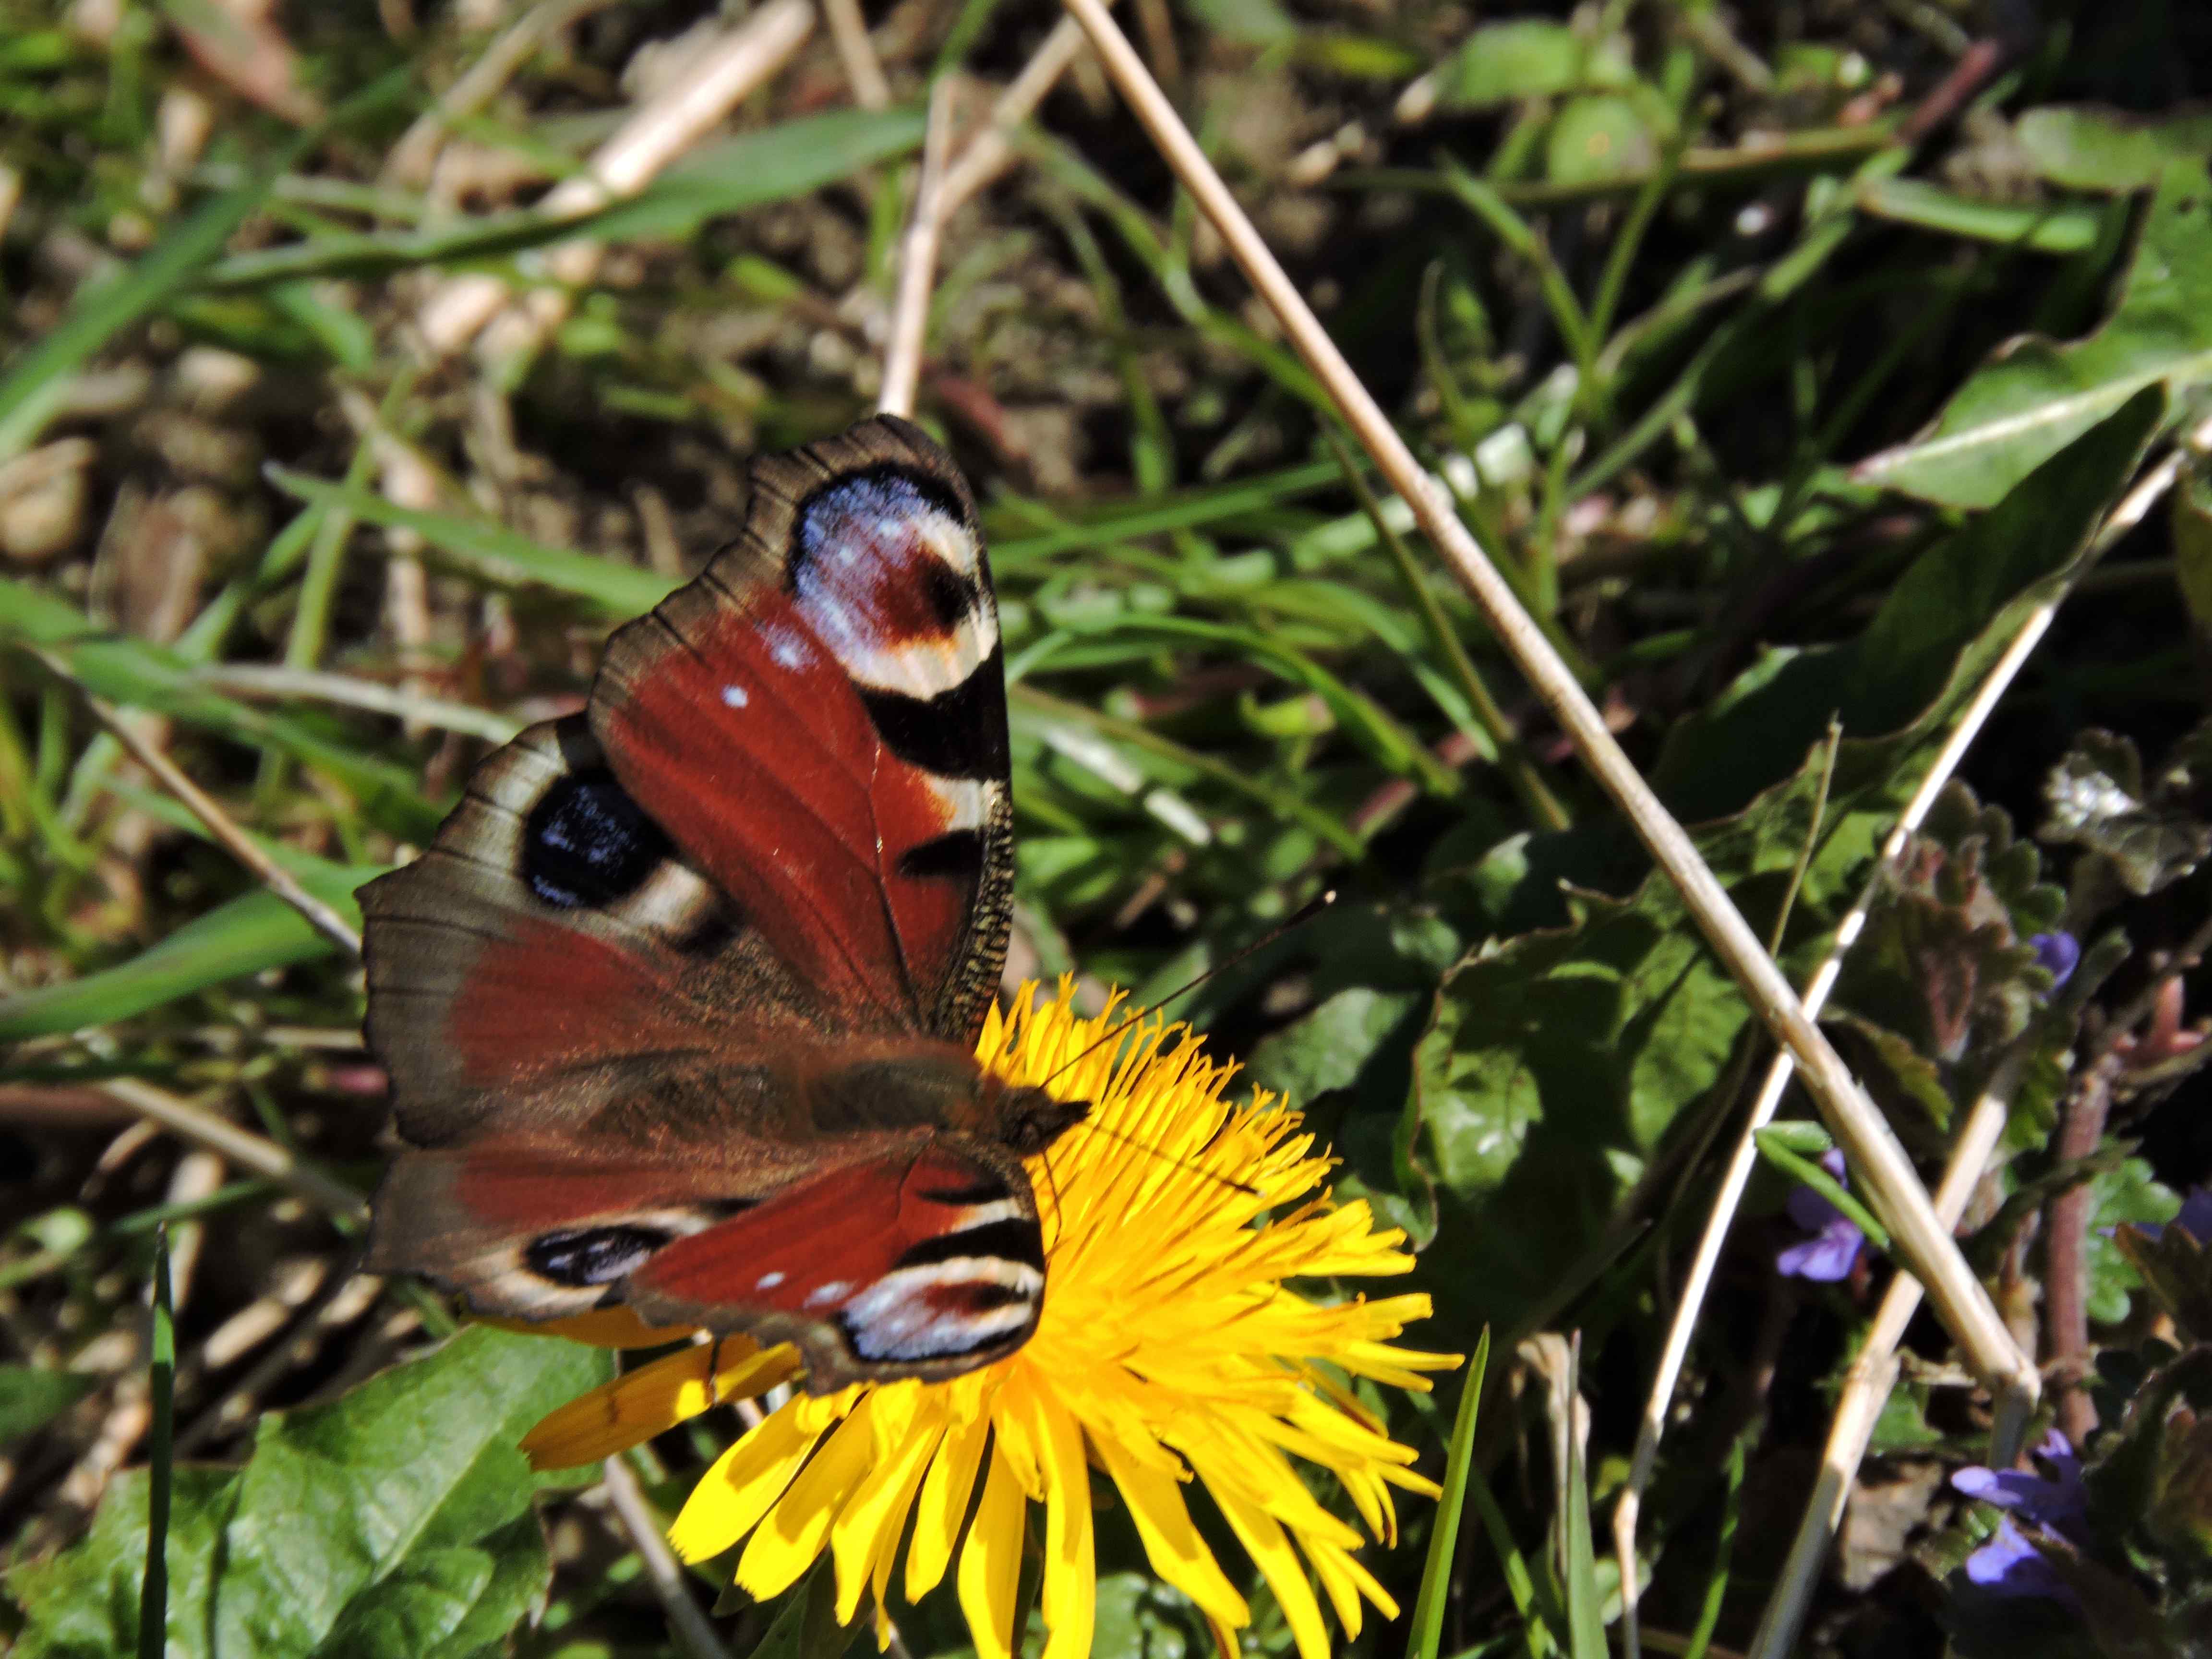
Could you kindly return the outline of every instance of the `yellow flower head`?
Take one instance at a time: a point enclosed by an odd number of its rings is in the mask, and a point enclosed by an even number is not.
[[[1391,1486],[1437,1495],[1346,1385],[1352,1376],[1413,1390],[1457,1358],[1395,1348],[1389,1341],[1431,1308],[1422,1294],[1324,1305],[1285,1287],[1290,1279],[1403,1273],[1413,1266],[1398,1231],[1377,1231],[1364,1201],[1336,1205],[1321,1187],[1330,1166],[1291,1112],[1221,1099],[1232,1068],[1209,1061],[1188,1029],[1152,1021],[1092,1051],[1115,1017],[1077,1018],[1065,980],[1057,999],[1037,1006],[1025,987],[1011,1017],[993,1011],[978,1042],[980,1058],[1003,1078],[1093,1103],[1092,1115],[1030,1164],[1046,1243],[1048,1293],[1036,1334],[1012,1356],[947,1382],[855,1385],[830,1396],[793,1396],[723,1453],[695,1488],[671,1533],[684,1558],[700,1561],[746,1540],[735,1574],[740,1589],[764,1599],[790,1588],[827,1549],[835,1561],[839,1619],[849,1622],[871,1595],[879,1616],[912,1519],[902,1589],[910,1601],[937,1587],[957,1556],[957,1589],[981,1659],[1009,1659],[1028,1504],[1042,1504],[1044,1659],[1084,1659],[1091,1645],[1096,1580],[1089,1466],[1095,1463],[1117,1486],[1156,1573],[1202,1610],[1223,1637],[1249,1621],[1249,1607],[1192,1522],[1183,1491],[1194,1476],[1267,1579],[1306,1659],[1325,1659],[1329,1648],[1309,1566],[1349,1637],[1360,1630],[1363,1597],[1394,1617],[1394,1601],[1352,1555],[1361,1534],[1314,1498],[1291,1458],[1334,1474],[1371,1534],[1395,1537]],[[580,1464],[638,1443],[714,1404],[750,1398],[795,1376],[799,1362],[788,1345],[762,1352],[743,1337],[696,1346],[629,1374],[546,1418],[523,1443],[540,1468]]]

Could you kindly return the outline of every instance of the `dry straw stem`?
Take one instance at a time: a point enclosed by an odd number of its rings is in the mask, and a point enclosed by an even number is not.
[[[596,153],[584,172],[560,184],[539,203],[540,211],[556,218],[579,217],[637,191],[720,121],[730,111],[788,61],[814,27],[811,0],[774,0],[707,48],[669,85],[636,111]],[[443,358],[466,344],[496,316],[508,301],[508,285],[498,276],[478,273],[453,278],[440,287],[423,308],[417,325],[432,358]],[[554,247],[533,262],[550,280],[573,286],[587,282],[597,269],[598,244],[580,239]],[[525,324],[533,334],[552,325],[566,310],[566,294],[547,289],[532,294]]]
[[[1613,1527],[1624,1597],[1624,1659],[1639,1659],[1635,1540],[1642,1494],[1652,1474],[1668,1410],[1719,1257],[1756,1157],[1754,1135],[1771,1121],[1795,1066],[1787,1050],[1775,1056],[1725,1172],[1682,1291],[1643,1417],[1629,1478],[1615,1510]],[[1802,1005],[1808,1017],[1817,1017],[1835,982],[1845,954],[1863,932],[1883,872],[1893,866],[2002,698],[2043,638],[2072,584],[2032,611],[1956,725],[1883,847],[1880,868],[1857,905],[1838,928],[1828,955],[1807,987]],[[2185,449],[2212,447],[2212,420],[2207,420],[2138,481],[2106,516],[2094,543],[2100,553],[2136,527],[2178,478]],[[1839,1449],[1856,1444],[1840,1491],[1846,1493],[1867,1439],[1863,1431],[1852,1439],[1854,1417],[1868,1409],[1850,1390],[1881,1387],[1872,1405],[1877,1412],[1896,1370],[1871,1363],[1871,1341],[1838,1403],[1829,1455],[1832,1466]],[[1822,1486],[1809,1504],[1798,1542],[1816,1566],[1824,1559],[1841,1503]],[[1896,1285],[1910,1285],[1910,1313],[1922,1294],[1917,1283],[1900,1276]]]
[[[854,102],[866,110],[878,111],[890,107],[892,93],[872,46],[858,0],[823,0],[834,45]]]
[[[1806,1608],[1825,1570],[1832,1541],[1877,1419],[1897,1376],[1896,1348],[1921,1300],[1922,1286],[1911,1275],[1899,1272],[1891,1281],[1858,1355],[1847,1370],[1814,1487],[1779,1580],[1762,1613],[1749,1659],[1785,1659],[1793,1650]],[[1953,1151],[1935,1197],[1934,1208],[1946,1227],[1955,1226],[2006,1127],[2012,1097],[2026,1068],[2028,1045],[2022,1043],[2008,1054],[1972,1109]]]
[[[1771,1120],[1795,1068],[1794,1058],[1784,1049],[1775,1055],[1724,1171],[1674,1316],[1642,1420],[1629,1478],[1615,1508],[1613,1528],[1623,1591],[1623,1659],[1639,1659],[1640,1637],[1637,1610],[1640,1594],[1635,1550],[1641,1498],[1653,1471],[1668,1408],[1720,1255],[1757,1158],[1755,1135]],[[1829,952],[1807,986],[1801,1006],[1807,1018],[1817,1018],[1839,974],[1845,954],[1864,929],[1884,876],[1901,860],[1908,843],[2050,623],[2051,606],[2033,613],[1982,684],[1884,843],[1876,872],[1836,933]]]
[[[2038,1376],[1936,1214],[1904,1149],[1815,1024],[1805,1016],[1796,993],[1675,822],[1607,730],[1602,717],[1329,338],[1099,0],[1064,0],[1167,161],[1197,202],[1388,481],[1408,501],[1424,533],[1460,577],[1496,635],[1669,879],[1765,1024],[1795,1056],[1825,1117],[1910,1268],[1928,1284],[1938,1316],[1996,1397],[1998,1442],[2011,1443],[2040,1393]]]
[[[137,763],[199,818],[212,837],[251,872],[271,892],[297,910],[311,925],[351,955],[360,954],[360,935],[336,910],[310,893],[269,856],[219,804],[198,787],[161,750],[148,740],[125,715],[102,699],[87,695],[86,700],[92,711]],[[65,666],[47,657],[48,666],[69,678]]]
[[[223,1157],[234,1164],[282,1184],[343,1223],[365,1223],[368,1210],[360,1195],[274,1142],[241,1128],[217,1115],[139,1079],[117,1078],[91,1085],[143,1117]]]
[[[946,162],[949,77],[941,77],[933,88],[928,130],[913,215],[902,242],[878,409],[881,413],[912,416],[926,341],[930,300],[945,224],[956,210],[1002,173],[1018,158],[1011,136],[1029,118],[1081,50],[1083,33],[1073,20],[1062,18],[996,102],[987,126],[963,148],[957,159]]]
[[[602,1484],[615,1517],[639,1557],[653,1591],[661,1603],[672,1633],[688,1659],[732,1659],[731,1654],[692,1595],[690,1578],[666,1540],[665,1523],[652,1512],[635,1476],[620,1455],[605,1460]]]

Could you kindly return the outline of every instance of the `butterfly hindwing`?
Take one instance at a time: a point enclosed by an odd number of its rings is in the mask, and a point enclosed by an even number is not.
[[[403,1152],[380,1195],[368,1264],[376,1270],[410,1265],[427,1242],[437,1264],[428,1273],[482,1313],[544,1322],[624,1304],[654,1326],[697,1328],[799,1344],[806,1357],[809,1386],[820,1393],[865,1377],[954,1374],[1013,1350],[1032,1330],[1042,1303],[1044,1260],[1033,1195],[1018,1166],[996,1149],[907,1132],[825,1168],[794,1148],[748,1171],[710,1170],[697,1164],[590,1153],[534,1137],[498,1137],[466,1148]]]
[[[696,580],[613,637],[593,692],[590,717],[618,779],[654,821],[738,904],[786,962],[855,1029],[909,1029],[969,1041],[995,988],[1011,915],[1011,845],[1005,696],[996,611],[972,501],[957,468],[917,428],[884,416],[808,448],[757,463],[745,531]]]

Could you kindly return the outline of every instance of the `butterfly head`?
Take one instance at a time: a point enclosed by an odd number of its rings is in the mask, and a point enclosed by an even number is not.
[[[987,1136],[1022,1158],[1043,1152],[1066,1132],[1091,1115],[1091,1103],[1085,1100],[1061,1100],[1039,1087],[999,1087],[985,1104],[991,1119]]]

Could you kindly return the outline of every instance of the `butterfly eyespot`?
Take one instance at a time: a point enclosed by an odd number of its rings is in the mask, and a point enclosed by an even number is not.
[[[526,1265],[536,1276],[565,1286],[580,1287],[607,1284],[625,1277],[669,1241],[672,1235],[657,1229],[629,1225],[611,1225],[544,1234],[532,1241],[524,1252]]]
[[[606,770],[568,774],[554,783],[529,813],[522,842],[522,875],[537,898],[560,908],[605,907],[635,891],[673,851],[668,839]]]

